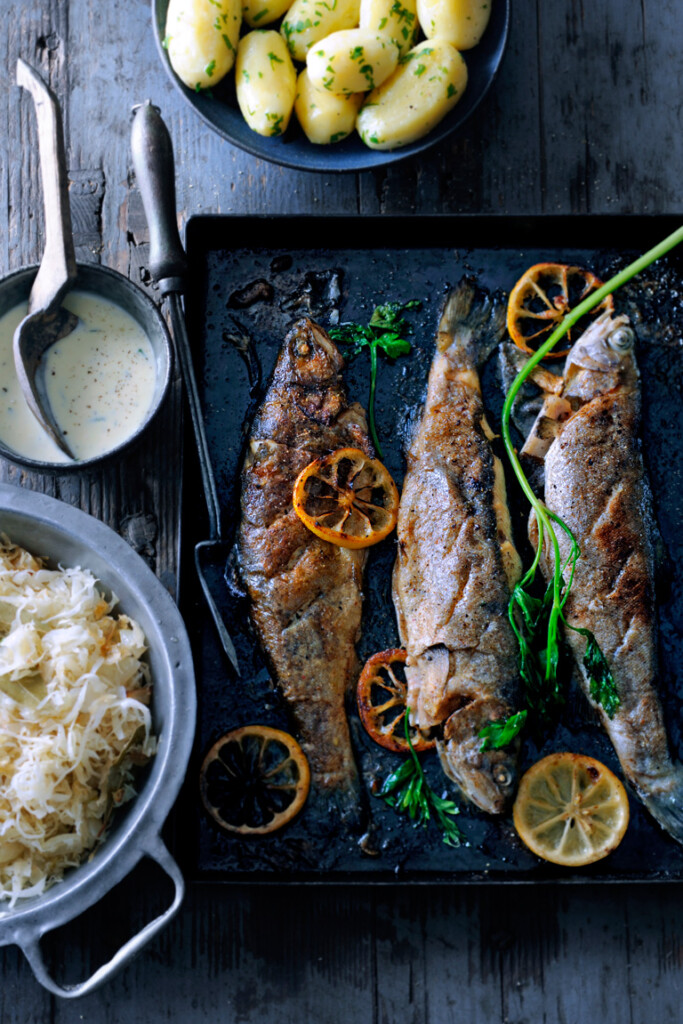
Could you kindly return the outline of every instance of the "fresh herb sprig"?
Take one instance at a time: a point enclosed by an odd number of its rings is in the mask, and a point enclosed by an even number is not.
[[[392,359],[410,353],[412,345],[402,336],[411,331],[411,327],[401,314],[421,308],[421,301],[411,300],[405,303],[391,302],[376,307],[369,322],[366,326],[351,322],[345,322],[330,330],[330,337],[336,342],[349,346],[351,359],[367,347],[370,353],[370,395],[368,405],[369,426],[372,440],[379,458],[383,457],[377,433],[374,413],[377,372],[378,351]]]
[[[510,620],[520,645],[520,673],[525,683],[529,705],[544,714],[552,704],[562,700],[557,674],[560,656],[560,623],[583,635],[587,642],[583,662],[588,674],[591,695],[611,718],[620,705],[619,695],[608,665],[591,630],[572,626],[564,617],[564,608],[571,588],[580,548],[568,525],[536,497],[523,471],[511,439],[510,424],[512,408],[522,386],[533,370],[580,318],[597,306],[609,295],[683,241],[683,226],[666,238],[612,277],[571,310],[549,337],[529,359],[510,387],[503,408],[501,429],[506,451],[514,472],[535,513],[538,530],[538,543],[533,563],[512,594],[509,607]],[[553,555],[553,575],[542,600],[536,598],[530,593],[539,565],[546,537]],[[555,527],[563,531],[570,541],[570,554],[563,563]]]
[[[409,756],[398,769],[387,777],[377,795],[398,812],[407,814],[415,827],[421,826],[427,828],[433,817],[437,826],[441,831],[443,842],[450,847],[458,847],[466,840],[453,818],[459,814],[459,807],[452,801],[438,796],[429,785],[418,757],[413,747],[408,730],[409,709],[405,709],[404,730],[409,749]]]
[[[491,721],[479,731],[478,736],[482,741],[479,749],[483,752],[489,749],[500,749],[509,746],[525,725],[528,714],[526,709],[518,712],[503,720],[495,720]]]

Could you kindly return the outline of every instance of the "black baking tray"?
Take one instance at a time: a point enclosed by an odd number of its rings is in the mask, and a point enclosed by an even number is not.
[[[678,227],[678,220],[660,217],[211,217],[192,218],[187,225],[186,242],[191,270],[186,301],[186,314],[227,538],[233,537],[239,511],[239,473],[250,421],[262,397],[288,326],[301,315],[311,315],[327,328],[339,319],[367,322],[377,303],[421,299],[422,310],[410,314],[412,353],[392,363],[381,359],[376,409],[385,462],[400,488],[404,471],[403,447],[408,423],[419,409],[434,349],[434,333],[445,295],[466,273],[487,289],[508,291],[528,265],[550,259],[589,267],[604,278]],[[247,608],[228,586],[231,570],[228,546],[216,561],[214,585],[238,652],[242,675],[235,679],[221,651],[200,594],[189,556],[183,573],[184,610],[194,644],[199,692],[198,734],[186,788],[185,868],[194,879],[239,881],[496,882],[677,880],[683,878],[683,848],[658,828],[631,792],[631,824],[617,852],[595,865],[573,872],[539,861],[518,840],[509,816],[493,819],[463,802],[458,821],[468,843],[455,850],[444,845],[436,829],[416,829],[372,795],[372,787],[399,764],[398,756],[382,750],[365,734],[350,699],[347,712],[366,795],[364,835],[348,833],[307,810],[293,823],[271,836],[246,840],[222,832],[203,811],[198,796],[198,773],[205,751],[226,731],[255,721],[291,730],[286,708],[272,687],[249,625]],[[683,693],[683,588],[676,566],[682,564],[683,440],[680,424],[683,394],[683,258],[674,252],[620,292],[616,302],[636,319],[644,397],[643,439],[666,556],[659,599],[661,690],[672,748],[677,758],[683,755],[680,704]],[[567,749],[591,754],[620,773],[611,745],[576,687],[571,684],[565,714],[546,736],[524,737],[522,769],[549,751]],[[399,645],[389,587],[395,541],[390,538],[370,550],[364,599],[363,632],[358,648],[361,661],[375,651]],[[191,459],[184,486],[183,541],[185,553],[207,536],[198,478]],[[365,353],[346,365],[345,375],[350,398],[368,403],[368,365]],[[490,420],[499,422],[502,394],[495,358],[483,370],[484,392]],[[527,509],[508,476],[515,531],[523,551]],[[432,752],[424,757],[426,774],[437,792],[453,792]]]

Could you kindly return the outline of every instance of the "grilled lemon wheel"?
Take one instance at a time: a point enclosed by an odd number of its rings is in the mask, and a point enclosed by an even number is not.
[[[357,701],[360,718],[366,730],[373,740],[388,750],[403,753],[408,752],[408,744],[405,737],[405,723],[407,688],[403,669],[406,661],[406,651],[402,649],[390,649],[374,655],[367,661],[360,676],[357,688]],[[411,726],[409,730],[410,740],[415,751],[420,752],[434,747],[436,741]]]
[[[539,263],[529,268],[513,287],[509,297],[507,312],[507,328],[511,338],[519,348],[528,353],[534,353],[570,311],[592,292],[601,286],[602,282],[592,273],[579,267],[556,263]],[[613,310],[613,299],[610,294],[585,318],[581,318],[567,334],[568,341],[581,334],[591,318],[604,312]],[[547,358],[559,358],[568,354],[566,349],[559,352],[551,352]]]
[[[206,755],[200,771],[200,792],[205,809],[223,829],[244,835],[261,835],[273,832],[289,822],[302,808],[310,788],[310,771],[306,757],[296,740],[286,732],[262,725],[251,725],[229,732],[216,742]]]
[[[294,485],[293,496],[294,509],[307,528],[320,538],[340,546],[354,549],[368,547],[384,539],[395,527],[398,513],[399,497],[395,483],[382,463],[356,448],[342,448],[310,463],[299,475]]]
[[[619,845],[629,822],[629,805],[625,789],[619,779],[603,764],[589,756],[567,752],[550,754],[532,766],[522,777],[513,809],[514,826],[524,843],[537,855],[553,863],[573,867],[583,866],[605,857]]]

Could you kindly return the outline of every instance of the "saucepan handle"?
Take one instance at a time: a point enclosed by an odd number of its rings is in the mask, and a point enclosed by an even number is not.
[[[159,836],[158,836],[144,848],[143,854],[155,860],[171,879],[175,889],[173,901],[167,910],[150,922],[140,931],[125,943],[108,962],[102,965],[85,981],[74,985],[60,986],[51,977],[45,964],[40,946],[40,938],[49,929],[44,929],[37,935],[16,940],[27,959],[37,980],[50,992],[62,998],[75,998],[88,994],[108,980],[126,964],[160,931],[164,928],[177,912],[183,900],[185,888],[183,877],[178,866]]]

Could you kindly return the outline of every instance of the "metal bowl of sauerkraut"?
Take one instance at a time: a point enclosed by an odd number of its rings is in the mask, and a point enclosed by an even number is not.
[[[20,945],[39,982],[56,995],[73,998],[94,990],[138,952],[175,915],[185,893],[182,875],[159,832],[180,790],[192,747],[196,713],[194,674],[189,639],[175,603],[148,566],[123,539],[100,521],[60,501],[32,491],[0,483],[0,945]],[[120,882],[144,856],[154,859],[174,882],[172,905],[124,945],[109,962],[80,984],[63,987],[50,976],[41,954],[40,937],[81,914]]]

